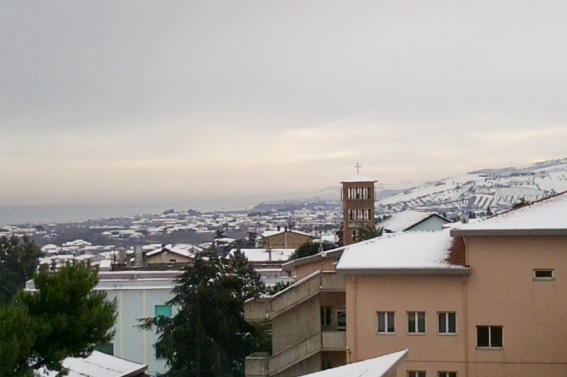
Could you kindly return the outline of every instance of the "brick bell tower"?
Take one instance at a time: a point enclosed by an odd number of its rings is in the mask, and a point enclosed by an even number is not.
[[[366,228],[373,228],[375,225],[375,181],[358,173],[361,166],[357,163],[355,167],[358,174],[340,183],[342,184],[341,196],[343,211],[343,244],[348,245],[359,241],[360,230]]]

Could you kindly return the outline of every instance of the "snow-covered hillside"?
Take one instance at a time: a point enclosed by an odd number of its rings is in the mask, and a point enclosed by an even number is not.
[[[522,200],[530,202],[567,190],[567,159],[548,161],[521,168],[487,169],[420,185],[388,197],[377,200],[377,208],[379,212],[394,212],[407,208],[430,210],[442,212],[457,212],[463,210],[482,212],[490,208],[492,212],[509,208]]]

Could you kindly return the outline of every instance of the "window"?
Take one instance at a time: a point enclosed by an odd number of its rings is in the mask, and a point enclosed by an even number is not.
[[[534,269],[534,280],[553,280],[554,278],[554,270],[552,269]]]
[[[114,354],[114,352],[113,343],[105,343],[107,344],[103,344],[96,347],[96,350],[103,353],[113,356]]]
[[[443,371],[445,372],[438,372],[438,377],[457,377],[457,372],[447,372]]]
[[[425,333],[425,312],[407,312],[408,320],[408,333],[417,334],[421,334]]]
[[[324,326],[331,326],[332,324],[332,314],[331,307],[329,306],[324,306],[322,307],[321,308],[321,325]]]
[[[342,310],[338,310],[340,311],[336,311],[337,325],[337,330],[342,331],[346,330],[346,311]]]
[[[438,315],[438,334],[456,334],[456,313],[452,312],[439,312]]]
[[[155,343],[157,344],[154,344],[156,360],[157,359],[167,358],[167,356],[165,353],[163,346],[160,346],[160,343]]]
[[[170,305],[156,305],[155,308],[155,317],[163,316],[166,317],[171,318],[172,316],[172,306]]]
[[[502,326],[477,326],[477,347],[482,348],[502,348],[503,344],[503,335]]]
[[[407,377],[426,377],[426,372],[424,371],[408,371],[407,373]]]
[[[395,332],[395,321],[394,312],[379,312],[377,313],[378,319],[378,333],[381,334],[391,334]]]

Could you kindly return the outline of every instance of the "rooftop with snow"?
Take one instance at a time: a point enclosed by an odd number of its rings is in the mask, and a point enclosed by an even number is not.
[[[399,273],[412,274],[468,274],[468,268],[460,266],[451,265],[447,260],[452,241],[448,230],[432,232],[412,232],[388,234],[369,240],[350,245],[345,248],[337,267],[338,273],[361,274],[395,274]]]
[[[395,373],[400,364],[407,358],[408,349],[358,362],[334,368],[305,375],[302,377],[384,377],[395,376]]]
[[[455,228],[451,232],[452,235],[534,235],[567,234],[567,191],[549,198],[535,202],[477,222],[467,224],[463,224]]]

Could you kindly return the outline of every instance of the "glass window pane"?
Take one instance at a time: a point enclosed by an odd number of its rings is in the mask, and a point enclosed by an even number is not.
[[[169,318],[173,317],[172,316],[172,309],[171,305],[156,305],[155,308],[155,317],[163,316]]]
[[[487,326],[477,326],[477,346],[480,347],[488,347],[490,346],[489,337],[489,327]]]
[[[346,312],[344,311],[338,311],[336,312],[337,320],[337,329],[342,330],[346,329]]]
[[[388,312],[388,332],[395,332],[395,328],[394,313],[392,312]]]
[[[385,332],[386,327],[385,322],[385,313],[380,312],[379,314],[378,312],[378,332]]]
[[[105,343],[107,344],[103,344],[96,347],[96,350],[103,353],[113,356],[114,354],[113,343]]]
[[[419,313],[418,316],[418,332],[423,333],[425,332],[425,313]]]
[[[498,326],[491,326],[490,329],[491,344],[489,345],[492,347],[502,347],[502,327]]]
[[[456,331],[456,313],[448,313],[448,332],[455,333]]]
[[[447,332],[446,323],[446,314],[448,313],[439,313],[438,318],[438,328],[439,333],[445,333]]]
[[[416,321],[415,314],[417,313],[411,312],[409,313],[408,314],[408,332],[412,333],[416,332],[416,328],[415,325]]]

